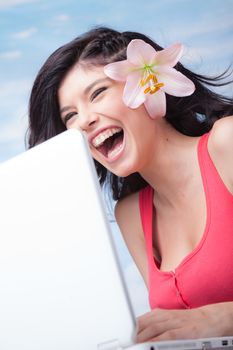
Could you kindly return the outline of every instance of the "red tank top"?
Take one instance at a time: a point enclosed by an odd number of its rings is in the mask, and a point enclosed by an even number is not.
[[[153,189],[148,186],[139,192],[139,202],[141,218],[145,237],[148,261],[149,287],[149,300],[151,308],[177,309],[186,308],[193,308],[208,304],[229,301],[233,301],[233,196],[228,190],[219,175],[209,155],[207,148],[207,144],[209,132],[200,138],[198,145],[198,159],[205,193],[207,213],[206,225],[203,234],[202,239],[194,250],[184,258],[174,271],[161,271],[153,255],[152,238]]]

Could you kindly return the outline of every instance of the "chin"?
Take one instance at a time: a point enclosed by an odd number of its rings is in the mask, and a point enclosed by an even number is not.
[[[116,169],[108,169],[110,172],[119,177],[123,177],[123,178],[133,174],[134,173],[138,171],[134,169],[136,168],[130,167],[129,166],[124,168],[123,167],[119,169],[120,168]]]

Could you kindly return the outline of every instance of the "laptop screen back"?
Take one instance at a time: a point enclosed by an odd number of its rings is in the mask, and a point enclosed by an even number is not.
[[[131,344],[135,327],[135,321],[122,278],[109,231],[109,225],[106,219],[99,186],[92,159],[89,154],[88,146],[82,134],[76,130],[69,130],[0,165],[0,337],[0,350],[39,350],[79,349],[92,350],[115,342],[125,346]]]

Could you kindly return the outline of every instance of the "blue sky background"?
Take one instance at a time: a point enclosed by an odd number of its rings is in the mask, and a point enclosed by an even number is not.
[[[27,126],[27,105],[31,87],[34,79],[39,69],[46,59],[55,49],[96,25],[105,25],[121,30],[139,31],[150,36],[161,45],[165,46],[178,41],[185,45],[185,55],[181,60],[183,64],[197,72],[212,75],[219,73],[233,63],[233,0],[153,0],[149,1],[129,0],[37,0],[0,0],[0,163],[24,151],[24,136]],[[145,289],[121,241],[120,235],[116,234],[117,243],[120,247],[124,270],[128,282],[136,313],[139,314],[148,308]],[[220,91],[232,95],[233,91],[232,85]],[[117,229],[113,223],[115,233]]]

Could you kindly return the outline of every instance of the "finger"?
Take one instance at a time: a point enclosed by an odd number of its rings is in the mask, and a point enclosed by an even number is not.
[[[152,311],[142,315],[137,318],[137,326],[138,332],[142,331],[143,329],[147,327],[147,326],[151,321],[152,316],[153,318],[153,314],[154,310]]]
[[[144,330],[137,334],[136,339],[136,343],[141,343],[145,342],[150,341],[151,338],[156,337],[160,334],[158,333],[157,333],[155,329],[151,327],[148,327],[144,329]]]
[[[187,330],[187,323],[182,319],[177,318],[179,317],[175,317],[175,312],[170,319],[165,317],[163,321],[157,321],[156,317],[144,320],[143,329],[142,327],[139,331],[138,329],[137,340],[139,342],[144,342],[149,341],[154,338],[161,336],[162,337],[164,333],[164,339],[172,339],[178,337],[178,339],[182,338],[186,338],[188,333]],[[166,332],[171,332],[171,334],[169,333]]]
[[[139,316],[137,319],[137,329],[139,333],[143,328],[144,330],[146,323],[147,325],[147,314],[146,314]]]
[[[156,341],[173,340],[181,340],[190,339],[190,334],[187,330],[186,328],[178,328],[176,329],[171,329],[164,332],[157,336],[149,340],[152,341]]]
[[[173,310],[165,310],[159,309],[157,308],[138,317],[137,320],[137,324],[138,332],[142,331],[145,328],[152,322],[160,322],[167,321],[171,318],[171,314],[175,311]]]
[[[157,322],[155,323],[153,322],[149,324],[137,334],[136,341],[138,343],[150,341],[152,338],[157,337],[161,334],[165,332],[169,329],[169,326],[166,321],[162,322]]]

